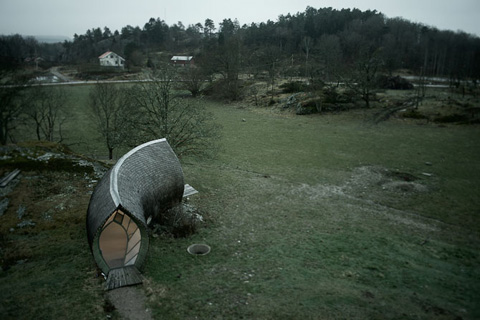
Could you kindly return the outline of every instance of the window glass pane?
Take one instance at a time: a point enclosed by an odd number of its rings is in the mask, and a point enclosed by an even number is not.
[[[132,257],[137,256],[140,248],[140,242],[138,242],[132,250],[126,255],[125,260],[127,263]]]
[[[124,216],[123,220],[122,225],[125,229],[126,231],[128,228],[129,222],[131,221],[130,217],[128,215],[124,215]]]
[[[103,258],[109,267],[112,268],[121,267],[124,261],[124,257],[126,253],[127,241],[127,237],[124,229],[119,225],[115,223],[111,223],[103,229],[99,239],[99,245]]]
[[[123,214],[119,211],[117,211],[117,214],[116,214],[114,219],[117,223],[122,224],[123,218]]]
[[[125,263],[125,266],[134,265],[135,262],[138,256],[139,255],[135,255],[134,257]]]
[[[127,235],[128,234],[130,238],[138,228],[135,222],[132,220],[128,227],[127,231]]]
[[[107,220],[104,225],[105,226],[111,222],[112,222],[115,216],[115,212],[116,213],[115,211]]]
[[[133,246],[137,244],[136,243],[140,241],[141,237],[141,234],[139,229],[137,229],[137,230],[132,236],[129,240],[127,251],[127,252],[130,251]]]

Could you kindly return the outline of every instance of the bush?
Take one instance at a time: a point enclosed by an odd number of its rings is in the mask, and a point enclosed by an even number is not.
[[[237,100],[241,100],[243,97],[245,86],[244,80],[237,80],[219,79],[210,84],[202,90],[202,93],[208,96],[215,98],[235,101]]]
[[[172,237],[176,238],[183,237],[188,237],[196,232],[197,224],[200,216],[195,208],[189,205],[183,203],[172,208],[168,210],[161,214],[157,222],[154,226],[153,231],[158,234],[168,237]]]
[[[298,103],[296,110],[296,114],[299,115],[305,115],[312,114],[320,112],[322,103],[320,98],[311,98],[306,100],[305,100]]]
[[[323,90],[324,99],[323,100],[325,103],[329,103],[334,104],[338,102],[338,99],[339,95],[335,87],[332,87],[328,86],[330,87],[325,87]]]
[[[428,119],[428,117],[422,114],[416,110],[409,110],[405,112],[404,111],[403,116],[404,118],[417,119]]]
[[[467,115],[455,114],[451,114],[453,115],[448,115],[435,118],[435,120],[433,121],[440,123],[450,123],[467,122],[469,121],[469,117]]]
[[[279,86],[282,90],[283,93],[293,93],[302,92],[307,90],[307,85],[304,83],[300,81],[292,81],[283,84]]]
[[[78,67],[78,72],[77,77],[82,80],[103,80],[108,79],[114,76],[118,76],[118,75],[126,72],[125,70],[117,67],[101,66],[97,64],[83,64]]]
[[[315,77],[317,78],[311,78],[307,87],[307,90],[312,91],[312,92],[322,90],[325,86],[325,82],[319,78]]]
[[[413,84],[404,78],[397,76],[393,77],[389,76],[384,76],[384,75],[378,77],[378,84],[379,88],[383,89],[402,90],[410,90],[414,88]]]

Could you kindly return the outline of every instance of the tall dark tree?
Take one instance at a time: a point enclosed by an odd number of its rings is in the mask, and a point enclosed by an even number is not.
[[[0,144],[5,145],[8,141],[13,139],[12,132],[18,124],[19,117],[24,107],[23,91],[25,90],[27,79],[21,76],[14,70],[0,70],[0,138]]]
[[[105,26],[104,29],[102,36],[105,39],[112,37],[112,33],[109,28]]]
[[[379,50],[372,47],[366,47],[360,55],[352,74],[350,81],[347,82],[350,88],[359,95],[361,99],[365,102],[365,108],[370,108],[372,99],[374,97],[377,86],[377,78],[380,70],[383,64]]]
[[[198,23],[194,25],[189,25],[185,32],[186,44],[189,49],[199,49],[201,42],[202,37],[202,33],[204,29],[202,23]]]
[[[204,29],[205,35],[210,38],[216,29],[214,22],[210,19],[208,17],[205,21],[204,25]]]
[[[158,19],[160,18],[153,19],[155,18],[150,18],[149,22],[145,24],[143,29],[145,37],[144,38],[147,43],[147,46],[158,47],[164,44],[168,33],[168,27],[163,20]]]

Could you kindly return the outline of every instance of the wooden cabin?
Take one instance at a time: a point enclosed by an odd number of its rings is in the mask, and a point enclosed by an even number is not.
[[[97,185],[91,197],[87,214],[87,231],[88,241],[94,258],[98,266],[107,276],[107,288],[111,289],[141,282],[140,271],[145,263],[149,242],[147,225],[159,215],[181,203],[185,188],[182,168],[177,157],[165,139],[158,139],[138,146],[127,153],[107,172]]]

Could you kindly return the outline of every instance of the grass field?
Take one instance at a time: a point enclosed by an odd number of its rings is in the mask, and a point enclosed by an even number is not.
[[[212,108],[225,129],[222,154],[217,160],[206,163],[185,163],[184,168],[187,181],[201,191],[193,201],[206,212],[207,226],[191,239],[167,241],[156,239],[152,248],[146,274],[165,294],[151,298],[156,315],[179,319],[194,318],[326,319],[443,318],[475,318],[479,316],[479,290],[478,223],[480,163],[479,132],[477,127],[456,127],[418,126],[414,124],[389,122],[374,127],[363,121],[365,114],[335,115],[290,118],[277,114],[260,113],[217,105]],[[184,252],[189,243],[208,243],[213,249],[206,257],[190,257]]]
[[[480,319],[480,231],[479,227],[480,189],[480,128],[476,126],[441,126],[394,119],[374,125],[369,120],[372,111],[359,110],[341,114],[298,116],[272,109],[251,109],[211,102],[208,108],[223,127],[220,152],[216,158],[208,160],[182,159],[185,180],[201,192],[188,200],[203,214],[204,222],[199,224],[197,233],[189,238],[152,238],[144,275],[148,279],[140,289],[147,294],[147,305],[157,319]],[[38,249],[40,253],[26,252],[29,263],[14,264],[0,275],[0,293],[6,318],[49,318],[49,314],[81,319],[104,318],[106,309],[100,282],[94,275],[94,266],[83,229],[88,199],[79,185],[82,196],[71,197],[72,207],[66,214],[74,220],[59,217],[55,229],[48,223],[43,230],[40,225],[26,232],[8,232],[11,216],[17,208],[10,209],[0,218],[4,249],[23,244],[30,250]],[[101,144],[88,124],[82,105],[89,86],[70,87],[72,121],[65,132],[66,142],[75,151],[89,155],[100,155]],[[192,243],[206,243],[212,247],[211,254],[204,256],[190,256],[185,249]],[[85,307],[64,311],[79,300]],[[75,179],[65,173],[60,179]]]

